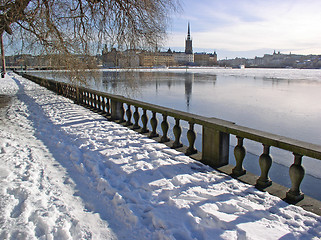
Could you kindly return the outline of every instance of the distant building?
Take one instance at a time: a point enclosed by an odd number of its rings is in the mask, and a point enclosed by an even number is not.
[[[123,68],[134,68],[139,67],[139,58],[138,51],[131,49],[129,49],[125,51],[117,51],[116,48],[112,48],[109,52],[107,47],[106,44],[102,52],[102,63],[103,67],[110,68],[118,67]]]
[[[274,54],[266,54],[262,57],[256,57],[253,59],[239,58],[223,60],[219,61],[220,66],[229,66],[233,67],[242,64],[246,67],[265,68],[306,68],[321,69],[321,55],[298,55],[290,53],[291,54],[283,54],[279,52],[274,51]]]
[[[174,59],[173,54],[170,52],[143,52],[139,55],[140,65],[140,66],[145,67],[164,66],[173,66],[175,62]]]
[[[174,61],[179,65],[188,65],[194,63],[194,54],[187,54],[184,52],[173,52]]]
[[[209,54],[209,64],[210,66],[217,65],[218,64],[217,59],[217,54],[215,50],[213,54]]]
[[[140,60],[139,55],[140,51],[137,51],[133,49],[128,49],[130,50],[123,51],[118,60],[118,63],[119,67],[124,68],[136,68],[140,66]]]
[[[119,52],[115,49],[117,48],[112,48],[109,52],[106,44],[105,47],[102,52],[102,59],[103,67],[111,68],[112,67],[116,67],[120,64],[118,62],[119,56]]]
[[[155,52],[147,51],[138,51],[134,50],[118,51],[113,47],[109,52],[106,45],[102,52],[101,58],[103,67],[121,67],[125,68],[128,67],[132,68],[140,66],[145,67],[185,65],[208,66],[212,66],[217,64],[217,55],[215,51],[213,54],[205,53],[193,53],[193,47],[192,43],[190,27],[190,23],[188,23],[187,36],[185,40],[185,52],[175,52],[170,49],[166,52],[161,52],[156,50]]]
[[[207,66],[209,63],[209,54],[205,53],[195,53],[194,56],[194,61],[195,65],[203,66]]]
[[[212,66],[217,65],[217,55],[215,51],[213,54],[206,53],[204,52],[202,53],[195,53],[194,56],[194,64],[197,66]]]

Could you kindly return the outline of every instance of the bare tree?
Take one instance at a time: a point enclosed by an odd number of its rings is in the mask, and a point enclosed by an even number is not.
[[[111,45],[116,46],[128,46],[132,48],[139,46],[150,45],[154,45],[163,39],[168,22],[168,16],[171,11],[176,11],[179,7],[178,0],[61,0],[0,0],[0,38],[2,61],[3,68],[2,73],[4,75],[5,69],[3,39],[4,33],[8,33],[14,41],[21,40],[20,44],[27,45],[34,48],[40,54],[59,57],[58,62],[73,69],[86,68],[91,66],[90,60],[93,60],[89,56],[95,53],[99,47],[107,42]],[[75,55],[84,56],[75,61]]]

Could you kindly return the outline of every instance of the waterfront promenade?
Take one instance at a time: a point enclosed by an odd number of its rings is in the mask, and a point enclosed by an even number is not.
[[[1,227],[0,238],[31,239],[48,238],[73,239],[317,239],[321,238],[321,218],[296,206],[289,205],[278,198],[257,190],[252,186],[244,184],[167,147],[116,123],[108,121],[104,117],[75,104],[70,100],[49,91],[11,72],[5,79],[1,79],[0,94],[12,97],[0,110],[0,182],[0,195]]]

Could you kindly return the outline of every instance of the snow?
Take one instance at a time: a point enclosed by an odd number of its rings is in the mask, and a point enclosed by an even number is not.
[[[242,183],[189,158],[182,154],[118,124],[111,122],[100,116],[17,75],[11,73],[5,79],[1,79],[0,95],[11,96],[11,102],[0,109],[0,239],[238,239],[321,239],[321,218],[298,207],[289,205],[278,198],[257,190],[252,186]]]

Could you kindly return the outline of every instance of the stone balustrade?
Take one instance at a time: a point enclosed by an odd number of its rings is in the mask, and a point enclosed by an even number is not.
[[[185,154],[191,156],[197,153],[195,146],[196,134],[194,126],[199,124],[202,128],[202,142],[201,161],[215,168],[229,164],[229,147],[230,135],[237,137],[237,144],[234,150],[236,164],[232,171],[233,177],[238,177],[247,173],[243,166],[243,161],[246,155],[246,150],[243,144],[243,139],[248,139],[261,143],[263,151],[258,160],[261,171],[261,175],[257,178],[256,187],[260,189],[266,188],[272,184],[269,174],[270,167],[273,163],[270,154],[270,148],[274,147],[288,151],[293,152],[293,164],[288,168],[292,186],[286,193],[286,201],[295,203],[303,199],[304,195],[300,189],[300,185],[305,174],[305,171],[302,165],[302,157],[305,156],[321,160],[321,146],[245,127],[237,125],[233,123],[219,119],[200,116],[127,98],[120,96],[92,90],[63,83],[43,79],[25,74],[21,75],[56,92],[74,100],[75,102],[89,107],[95,111],[134,130],[147,135],[152,138],[158,137],[159,141],[168,144],[175,149],[184,147],[181,142],[182,132],[181,122],[185,121],[189,127],[186,136],[188,141],[188,145],[185,149]],[[175,124],[171,130],[168,121],[168,116],[174,119]],[[172,131],[174,138],[170,141],[168,135],[168,131]],[[161,132],[157,132],[159,122],[158,119],[162,120],[160,124],[161,128]],[[149,125],[152,129],[147,129]]]

